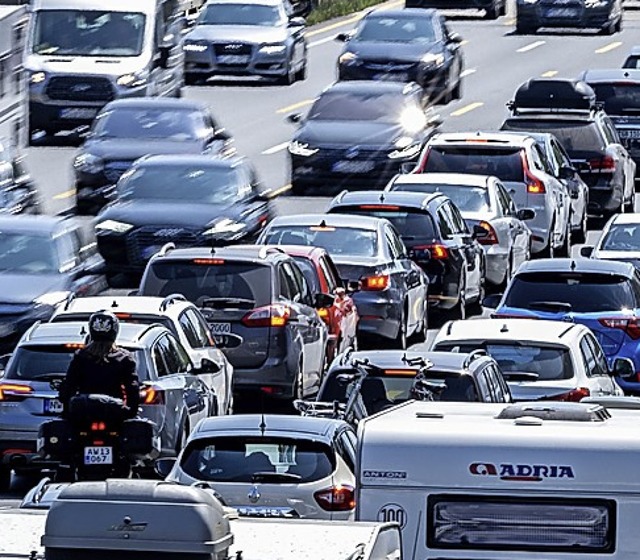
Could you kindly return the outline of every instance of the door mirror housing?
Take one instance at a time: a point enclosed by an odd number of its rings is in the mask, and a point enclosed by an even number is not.
[[[160,68],[164,69],[168,68],[168,63],[171,49],[171,45],[165,43],[158,47],[158,53],[155,60],[156,62],[156,66]]]
[[[335,36],[335,40],[339,42],[345,43],[351,40],[351,33],[340,33]]]
[[[288,27],[302,27],[306,26],[306,22],[305,18],[301,17],[291,17],[288,22]]]
[[[399,169],[401,174],[409,174],[414,170],[416,166],[416,162],[405,162],[401,164]]]
[[[449,42],[458,44],[462,42],[464,40],[463,39],[459,33],[455,32],[450,32],[448,38]]]
[[[594,250],[594,246],[582,246],[580,250],[580,255],[585,258],[591,258]]]
[[[352,280],[347,282],[346,289],[347,293],[354,293],[360,291],[361,287],[361,286],[360,282],[356,280]]]
[[[168,476],[176,463],[177,459],[173,457],[166,457],[164,458],[160,458],[156,460],[154,465],[154,469],[157,475],[164,479]]]
[[[531,220],[535,218],[536,214],[535,210],[528,208],[525,208],[517,210],[516,215],[517,218],[522,221],[526,221]]]
[[[627,380],[637,381],[637,376],[634,364],[632,360],[628,358],[616,358],[614,361],[612,371],[611,370],[612,375]]]
[[[202,374],[213,374],[218,373],[222,370],[219,364],[210,359],[205,357],[200,361],[200,367],[194,370],[195,375]]]
[[[314,296],[313,306],[317,309],[323,309],[330,308],[334,304],[335,298],[333,295],[324,293],[315,293]]]
[[[499,293],[500,294],[493,294],[488,296],[484,298],[482,302],[482,306],[491,309],[496,309],[502,300],[503,294]]]

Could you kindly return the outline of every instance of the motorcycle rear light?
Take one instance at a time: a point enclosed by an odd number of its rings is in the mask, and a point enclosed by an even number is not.
[[[10,383],[0,383],[0,402],[15,401],[22,400],[28,395],[33,392],[32,387],[25,385]]]
[[[598,320],[600,324],[608,328],[619,329],[624,331],[631,339],[636,340],[640,339],[640,325],[636,316],[631,318],[602,318]]]
[[[241,320],[242,324],[247,327],[283,327],[287,325],[291,314],[291,310],[288,306],[280,304],[273,304],[254,309],[245,315]]]
[[[590,396],[590,389],[585,387],[581,387],[579,388],[573,389],[567,392],[547,397],[543,397],[541,400],[561,401],[566,402],[580,402],[582,399]]]
[[[66,348],[73,349],[81,349],[85,347],[85,344],[83,343],[67,343],[63,346]]]
[[[105,442],[102,440],[93,440],[93,445],[100,446],[104,445]]]
[[[485,221],[480,221],[479,226],[486,230],[489,234],[484,237],[478,237],[477,240],[480,244],[485,245],[491,245],[499,243],[495,229],[493,228],[491,224]]]
[[[318,491],[314,493],[314,498],[320,507],[326,511],[349,511],[355,509],[355,496],[354,487],[347,485],[337,485],[330,488]]]
[[[106,430],[106,424],[103,422],[93,422],[90,427],[91,431],[102,431]]]
[[[385,290],[389,287],[390,279],[389,275],[376,275],[374,276],[366,277],[361,280],[362,290],[369,291],[381,291]]]
[[[604,156],[600,158],[594,158],[589,160],[589,164],[592,171],[597,171],[607,173],[611,173],[615,172],[616,165],[616,161],[613,157],[609,156]]]
[[[165,403],[164,395],[164,391],[160,389],[149,386],[145,386],[140,391],[140,397],[142,405],[160,405]]]

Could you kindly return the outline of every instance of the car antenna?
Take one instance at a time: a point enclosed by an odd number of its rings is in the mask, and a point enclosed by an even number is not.
[[[260,431],[262,436],[264,437],[266,429],[266,423],[264,413],[264,408],[262,407],[261,417],[261,421],[259,425]]]
[[[319,227],[323,228],[327,227],[326,222],[326,220],[324,219],[322,219],[319,225]]]
[[[87,335],[87,331],[85,330],[85,326],[83,325],[79,333],[80,336],[85,336]]]
[[[216,247],[213,245],[212,244],[210,254],[213,255],[215,255]]]
[[[384,192],[381,192],[379,199],[379,202],[383,202],[385,201],[385,197]]]
[[[120,306],[119,305],[115,299],[114,299],[111,305],[112,308],[116,308]]]
[[[572,259],[570,266],[571,271],[575,271],[576,265],[576,263],[574,259]]]
[[[506,323],[501,327],[500,332],[502,333],[509,332],[509,330],[507,325]]]

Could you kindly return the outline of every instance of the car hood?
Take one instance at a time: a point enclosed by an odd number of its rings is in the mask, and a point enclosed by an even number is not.
[[[127,201],[115,202],[104,209],[97,217],[97,223],[108,219],[132,224],[136,226],[155,225],[161,224],[167,228],[178,226],[192,228],[204,228],[213,220],[217,218],[238,218],[239,211],[233,206],[226,206],[188,202],[183,202],[172,200],[167,202],[145,201]]]
[[[69,287],[67,278],[60,274],[44,274],[40,275],[32,274],[8,273],[0,273],[0,313],[2,313],[2,309],[5,304],[13,305],[18,304],[30,305],[36,299],[45,294],[61,291],[67,291]]]
[[[195,154],[202,153],[204,147],[202,142],[191,140],[183,141],[159,139],[138,139],[115,138],[111,139],[93,139],[85,143],[80,152],[89,153],[101,158],[111,160],[135,160],[145,155],[172,154]]]
[[[308,143],[312,146],[322,145],[351,147],[358,146],[378,146],[382,148],[391,147],[396,140],[403,136],[409,136],[400,124],[381,123],[361,121],[307,121],[298,131],[294,139],[303,143]]]
[[[287,28],[282,27],[240,26],[212,25],[199,25],[186,35],[185,40],[190,41],[232,42],[243,42],[255,44],[266,43],[278,43],[284,42],[288,36]]]
[[[441,53],[442,49],[439,43],[397,43],[373,41],[350,42],[344,52],[350,52],[361,58],[366,59],[387,60],[405,62],[418,62],[426,53]]]
[[[58,75],[97,76],[120,76],[138,71],[146,64],[143,56],[133,57],[98,56],[56,56],[31,54],[26,57],[24,66],[32,71],[42,71]]]

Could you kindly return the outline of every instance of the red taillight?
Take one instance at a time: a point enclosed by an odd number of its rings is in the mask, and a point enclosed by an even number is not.
[[[480,221],[479,226],[486,230],[489,233],[483,237],[478,237],[477,240],[480,244],[485,245],[491,245],[499,243],[495,229],[488,222],[484,221]]]
[[[164,395],[164,391],[155,387],[149,386],[144,386],[140,391],[140,397],[142,405],[160,405],[165,403]]]
[[[314,493],[314,497],[319,506],[326,511],[349,511],[355,509],[355,493],[353,487],[346,485],[338,485],[327,489],[318,491]]]
[[[598,320],[600,324],[608,328],[619,329],[624,331],[628,336],[634,340],[640,339],[640,325],[638,322],[638,318],[633,317],[631,318],[602,318]]]
[[[445,260],[449,258],[449,252],[446,246],[439,244],[431,244],[429,245],[421,245],[412,247],[413,251],[419,253],[420,251],[429,250],[431,259],[438,260]]]
[[[9,383],[0,383],[0,401],[10,401],[21,400],[29,394],[33,392],[32,387],[25,385]]]
[[[330,324],[330,313],[328,308],[321,308],[317,310],[317,312],[320,317],[326,324]]]
[[[616,161],[613,157],[609,156],[604,156],[600,158],[594,158],[589,160],[589,164],[592,171],[597,171],[603,173],[614,173],[616,168]]]
[[[90,427],[91,431],[102,431],[106,430],[106,424],[103,422],[93,422]]]
[[[412,169],[410,173],[412,174],[419,173],[423,173],[426,166],[429,155],[431,151],[430,147],[425,150],[424,154],[419,161],[418,165],[417,165]]]
[[[530,170],[526,158],[524,151],[521,151],[521,158],[525,176],[525,180],[527,187],[527,192],[530,194],[544,194],[546,191],[544,183],[538,178],[533,175]]]
[[[291,314],[291,310],[288,306],[280,304],[273,304],[254,309],[245,315],[241,320],[244,326],[249,327],[282,327],[287,325]]]
[[[545,397],[539,400],[547,400],[569,402],[580,402],[582,399],[590,396],[590,389],[585,387],[580,387],[561,394]]]
[[[389,285],[390,279],[389,275],[374,275],[376,276],[364,277],[361,281],[362,290],[371,291],[382,291],[387,289]]]

